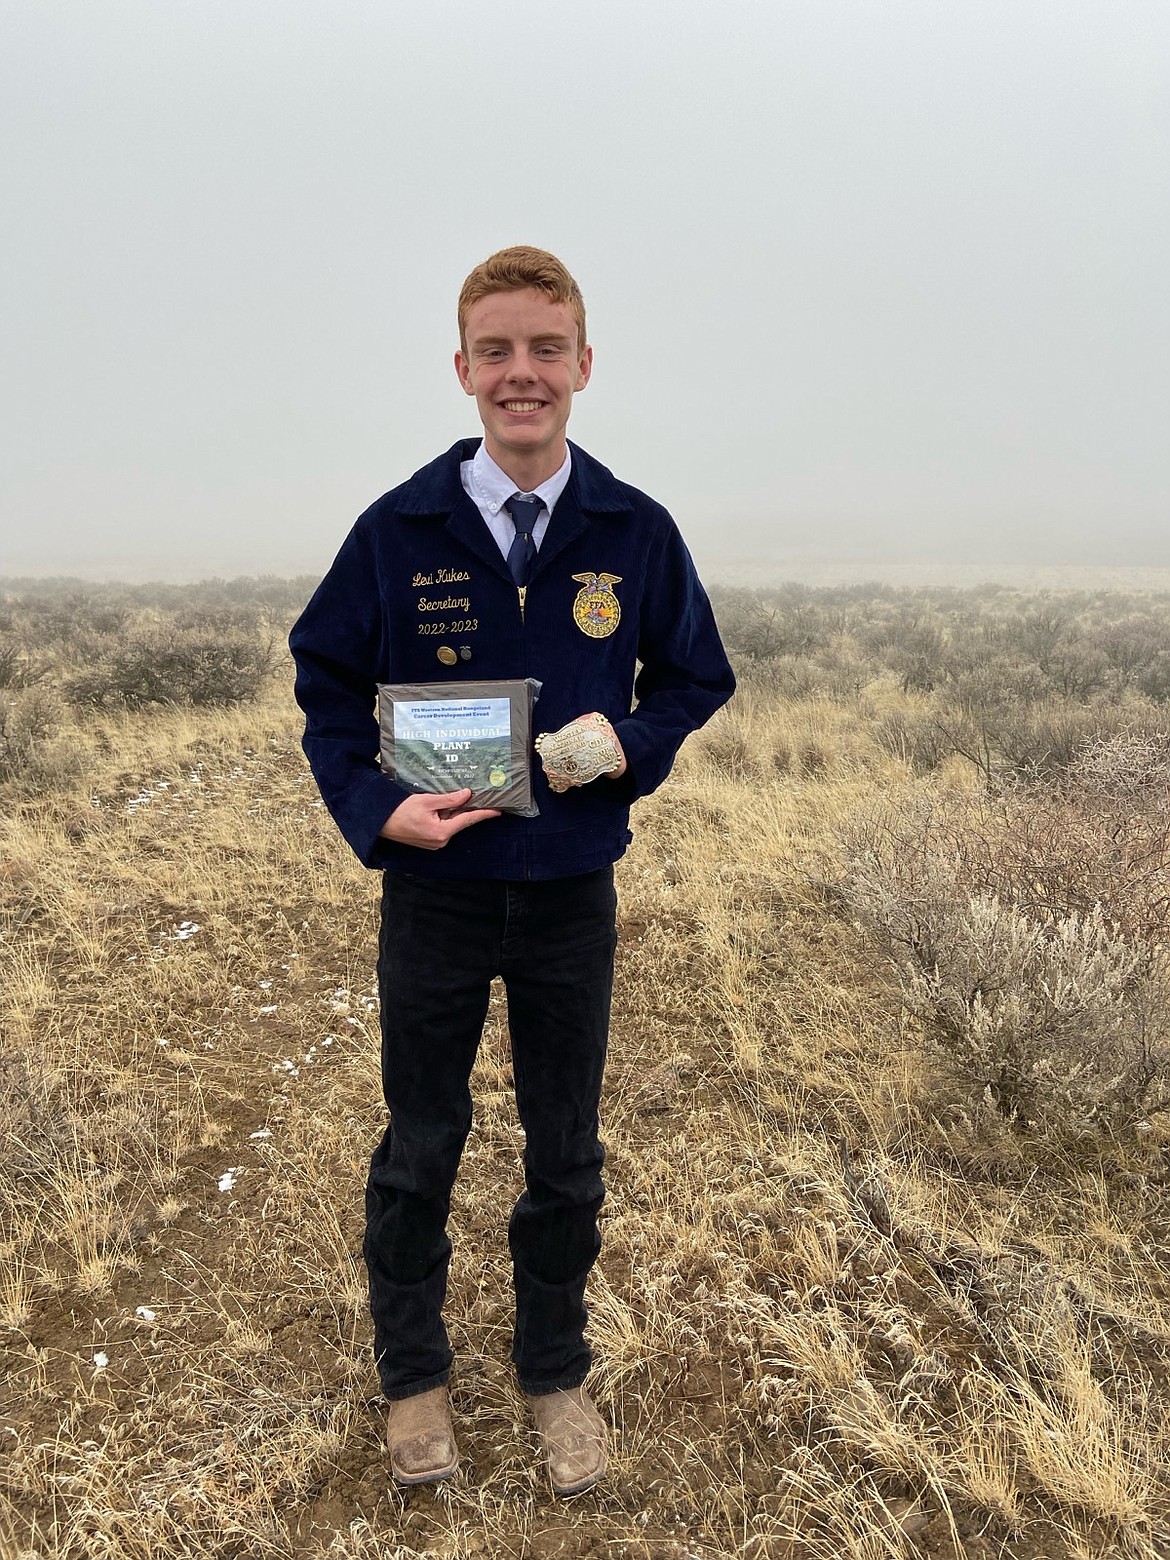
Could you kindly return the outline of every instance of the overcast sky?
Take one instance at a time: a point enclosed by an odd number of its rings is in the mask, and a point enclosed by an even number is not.
[[[456,293],[467,270],[497,247],[524,241],[556,250],[582,283],[596,356],[592,383],[577,399],[570,434],[624,478],[667,502],[702,558],[1170,564],[1170,7],[1162,0],[513,0],[6,0],[0,7],[3,457],[0,575],[66,573],[123,578],[323,570],[360,509],[479,424],[453,373]]]

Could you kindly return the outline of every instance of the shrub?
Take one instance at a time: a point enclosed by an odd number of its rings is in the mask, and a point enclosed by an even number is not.
[[[34,686],[26,689],[7,689],[0,691],[0,783],[37,781],[51,764],[50,750],[59,732],[61,712],[59,701],[48,689]]]
[[[10,688],[22,686],[23,659],[19,645],[11,641],[1,641],[0,646],[0,688]]]
[[[18,640],[6,637],[0,640],[0,689],[20,689],[30,687],[44,679],[48,668],[29,657]]]
[[[1057,651],[1070,632],[1070,608],[1066,602],[1043,601],[1038,605],[1010,623],[1007,629],[1009,642],[1015,645],[1025,657],[1047,674]]]
[[[858,699],[866,686],[872,683],[880,670],[864,653],[856,641],[849,636],[839,635],[827,642],[818,658],[825,676],[825,690],[828,696],[837,702],[852,703]]]
[[[1106,624],[1097,631],[1095,637],[1100,650],[1112,671],[1119,687],[1135,686],[1149,697],[1164,700],[1170,697],[1170,632],[1165,625],[1149,614],[1131,614],[1115,622]]]
[[[1077,1136],[1092,1128],[1130,1129],[1152,1113],[1170,1108],[1170,973],[1164,948],[1170,820],[1161,749],[1113,745],[1090,749],[1064,787],[1024,786],[994,798],[911,790],[900,806],[885,805],[856,823],[847,836],[846,899],[897,968],[906,1005],[920,1018],[939,1071],[959,1091],[956,1103],[977,1107],[984,1097],[1016,1125],[1057,1137]],[[1094,794],[1087,783],[1094,772],[1108,779]]]
[[[1170,736],[1124,732],[1091,741],[1075,755],[1066,772],[1050,783],[1013,786],[998,802],[1000,820],[996,828],[977,831],[970,838],[966,870],[967,880],[976,886],[1011,898],[1031,913],[1049,919],[1088,912],[1098,904],[1126,936],[1170,944]]]
[[[945,632],[940,622],[916,616],[889,624],[886,641],[882,647],[885,664],[897,675],[903,692],[915,691],[926,692],[933,690],[945,677],[947,641]]]
[[[1082,749],[1068,772],[1066,791],[1079,791],[1101,804],[1127,806],[1135,803],[1159,813],[1170,784],[1170,731],[1127,731],[1110,737],[1097,739]]]
[[[195,625],[184,628],[143,627],[124,639],[104,645],[97,652],[96,664],[69,680],[69,693],[79,701],[97,706],[123,704],[131,707],[174,702],[203,706],[233,704],[255,698],[276,663],[276,641],[238,627],[215,629]]]
[[[741,693],[755,693],[766,699],[793,701],[812,700],[823,696],[832,698],[832,678],[817,664],[809,658],[778,656],[767,661],[748,662],[741,668],[736,666]]]
[[[1071,635],[1056,646],[1048,661],[1048,673],[1061,696],[1070,700],[1085,701],[1106,687],[1110,680],[1110,665],[1102,648],[1092,638],[1078,634]]]
[[[743,589],[716,589],[712,594],[722,635],[733,653],[747,660],[769,660],[780,655],[807,656],[823,645],[840,626],[840,615],[828,612],[810,599],[812,593],[805,587],[788,586],[778,591],[763,592]]]
[[[996,724],[993,738],[1002,756],[1004,770],[1026,777],[1057,777],[1073,765],[1078,754],[1094,742],[1125,736],[1145,724],[1158,724],[1159,713],[1139,699],[1124,705],[1098,703],[1085,705],[1051,697],[1028,707],[1008,708]]]
[[[945,1067],[976,1094],[988,1097],[1002,1114],[1022,1125],[1077,1134],[1095,1126],[1124,1127],[1169,1104],[1170,1040],[1158,1011],[1168,993],[1158,964],[1105,923],[1099,907],[1083,919],[1075,914],[1045,926],[992,896],[939,897],[931,908],[930,944],[938,957],[927,967],[910,933],[916,917],[906,918],[905,908],[884,894],[869,907],[880,930],[912,956],[904,962],[906,1000],[934,1028]]]
[[[953,742],[932,711],[917,708],[889,710],[879,717],[874,728],[874,735],[880,746],[918,774],[933,772],[955,750]]]

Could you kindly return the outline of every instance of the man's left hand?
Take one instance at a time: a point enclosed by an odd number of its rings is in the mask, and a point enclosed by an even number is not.
[[[596,712],[591,712],[588,716],[578,717],[575,723],[583,721],[587,722],[595,719],[604,721],[607,734],[612,742],[619,761],[618,766],[603,777],[612,780],[619,778],[626,772],[628,765],[620,740],[614,728],[607,718]]]

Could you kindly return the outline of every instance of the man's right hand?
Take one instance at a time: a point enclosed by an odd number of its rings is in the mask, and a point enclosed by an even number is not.
[[[459,791],[439,794],[415,793],[406,798],[389,817],[379,831],[381,837],[421,849],[432,851],[442,849],[456,833],[479,822],[500,816],[499,809],[472,809],[457,812],[471,797],[472,791],[466,788]]]

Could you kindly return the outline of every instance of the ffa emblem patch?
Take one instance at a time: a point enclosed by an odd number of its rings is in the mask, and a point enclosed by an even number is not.
[[[576,581],[581,582],[582,588],[576,595],[573,605],[573,618],[579,629],[589,637],[598,638],[607,637],[615,631],[620,621],[621,607],[613,589],[614,585],[621,582],[621,577],[606,573],[581,573],[571,576]]]

